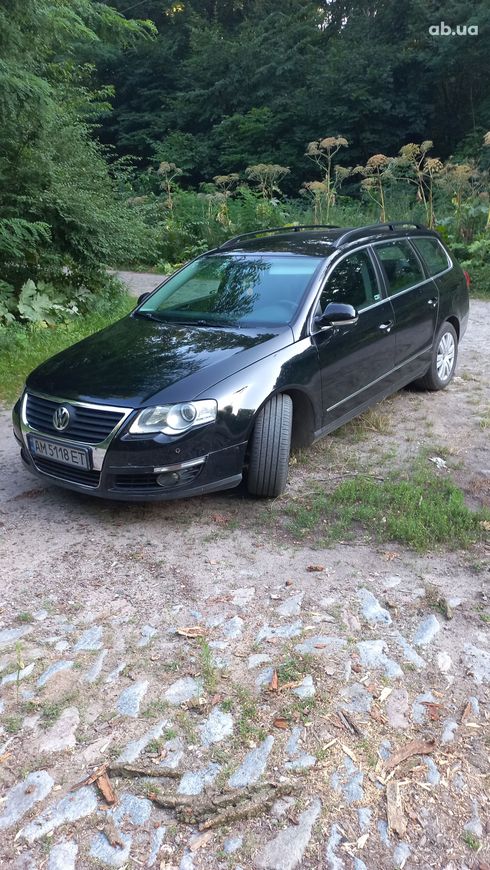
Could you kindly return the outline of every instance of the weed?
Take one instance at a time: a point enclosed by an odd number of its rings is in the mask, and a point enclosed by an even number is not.
[[[175,739],[178,735],[178,733],[175,728],[169,727],[164,730],[163,734],[163,738],[165,741],[169,741]]]
[[[63,709],[62,703],[58,702],[47,702],[42,705],[41,714],[43,719],[46,724],[51,724],[55,722],[59,717]]]
[[[238,733],[243,740],[261,740],[265,738],[265,733],[264,729],[257,725],[258,715],[258,710],[255,698],[245,687],[238,686],[236,690],[240,706],[240,713],[237,724]]]
[[[206,690],[210,693],[214,693],[216,691],[217,681],[217,673],[213,661],[213,654],[211,648],[206,640],[201,640],[200,647],[201,672]]]
[[[164,712],[168,709],[168,702],[162,699],[154,699],[156,700],[150,701],[148,705],[141,715],[145,718],[153,718]]]
[[[22,612],[17,615],[17,621],[21,623],[31,623],[34,621],[34,617],[32,613],[28,612]]]
[[[476,851],[480,849],[481,845],[479,839],[474,834],[469,831],[464,831],[462,838],[465,843],[471,850]]]
[[[450,548],[467,547],[484,537],[486,520],[490,517],[488,510],[472,511],[466,506],[463,493],[447,475],[442,476],[427,467],[424,457],[420,457],[410,473],[393,473],[381,482],[363,474],[343,482],[330,495],[319,489],[307,498],[290,506],[286,510],[292,518],[291,530],[296,535],[321,528],[330,540],[344,538],[359,522],[381,541],[395,539],[422,552],[444,544]]]
[[[230,712],[233,708],[233,700],[229,698],[224,700],[223,700],[220,705],[221,710],[224,712]]]
[[[8,716],[4,721],[4,727],[7,733],[12,734],[16,734],[21,730],[22,726],[22,718],[19,716]]]

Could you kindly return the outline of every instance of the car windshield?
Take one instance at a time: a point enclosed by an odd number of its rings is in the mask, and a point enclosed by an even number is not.
[[[287,324],[295,315],[302,297],[323,260],[319,257],[283,255],[247,255],[214,254],[196,260],[165,282],[138,310],[137,314],[168,322],[184,322],[199,325],[277,326]]]

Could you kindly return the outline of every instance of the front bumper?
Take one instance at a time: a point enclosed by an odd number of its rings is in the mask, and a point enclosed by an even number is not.
[[[14,434],[21,448],[21,458],[26,468],[40,478],[71,490],[103,498],[127,501],[156,501],[183,498],[236,487],[241,482],[247,442],[242,441],[215,449],[213,426],[206,426],[189,433],[178,440],[158,435],[152,438],[129,438],[124,433],[124,426],[129,417],[124,420],[120,431],[116,430],[102,445],[91,445],[71,439],[53,438],[52,433],[34,430],[27,422],[23,400],[19,400],[13,411]],[[36,456],[29,448],[29,438],[34,434],[62,444],[91,448],[92,453],[92,466],[90,470],[66,465],[49,458]],[[219,437],[216,442],[222,445],[226,439]]]

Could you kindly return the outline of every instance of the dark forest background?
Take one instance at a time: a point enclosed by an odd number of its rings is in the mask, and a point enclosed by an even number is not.
[[[0,15],[0,322],[57,323],[110,303],[118,294],[107,267],[167,270],[235,233],[276,224],[326,222],[345,225],[388,219],[417,220],[437,227],[472,271],[478,292],[486,292],[490,279],[488,172],[490,165],[490,7],[488,2],[363,0],[359,2],[308,0],[111,0],[1,0]],[[467,35],[441,36],[430,32],[443,21]]]

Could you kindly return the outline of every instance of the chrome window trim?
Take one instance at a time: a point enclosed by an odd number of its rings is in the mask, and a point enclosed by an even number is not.
[[[207,456],[203,456],[196,459],[182,462],[176,464],[159,467],[155,467],[152,472],[156,474],[181,470],[195,466],[204,464],[206,462]]]
[[[322,292],[325,283],[333,270],[345,257],[350,256],[363,250],[367,250],[367,254],[372,264],[381,294],[383,294],[384,289],[379,280],[378,270],[375,263],[370,253],[371,243],[367,241],[365,244],[345,252],[339,257],[332,262],[328,263],[324,271],[323,275],[319,276],[319,286],[317,289],[316,294],[311,307],[308,319],[308,334],[311,336],[317,335],[331,327],[324,327],[319,329],[314,327],[314,313]],[[358,313],[360,315],[369,310],[387,301],[388,297],[383,297],[371,305],[361,309]]]
[[[391,295],[386,296],[389,300],[395,299],[406,293],[423,285],[435,279],[435,277],[439,277],[452,269],[452,264],[448,268],[448,269],[441,272],[436,276],[432,276],[424,277],[424,280],[411,285],[403,290]],[[391,245],[397,243],[395,242],[406,240],[411,247],[411,239],[407,237],[403,239],[396,239],[390,240]],[[372,243],[373,248],[382,244],[386,244],[386,240],[380,240],[382,241]],[[417,257],[421,257],[416,250],[414,252]],[[380,258],[380,264],[382,268],[384,267]],[[425,236],[421,238],[433,238],[429,236],[425,237]]]
[[[92,452],[92,458],[93,470],[101,471],[109,445],[122,427],[134,409],[72,400],[39,392],[35,390],[26,389],[22,398],[20,419],[21,429],[25,447],[35,465],[35,461],[28,446],[27,435],[31,434],[49,439],[63,446],[70,444],[76,447],[90,448]],[[123,415],[121,419],[103,441],[95,444],[90,444],[73,439],[60,437],[37,429],[28,423],[26,415],[26,407],[28,395],[51,401],[97,410],[117,412]],[[97,488],[89,485],[87,488],[92,489]]]

